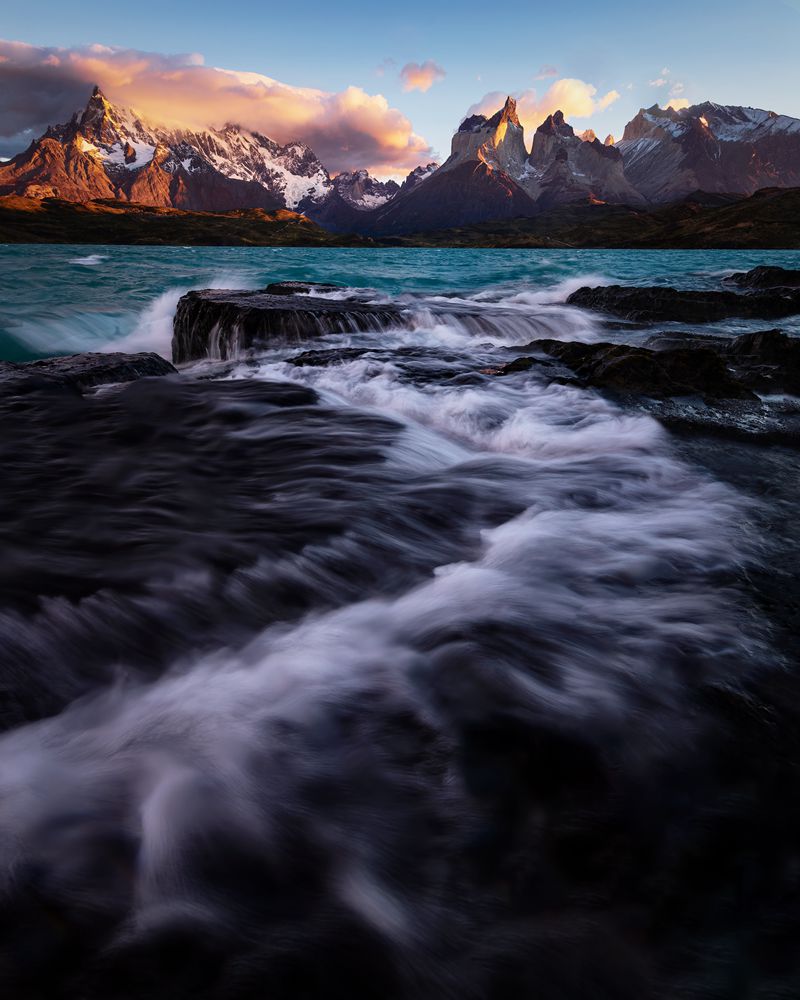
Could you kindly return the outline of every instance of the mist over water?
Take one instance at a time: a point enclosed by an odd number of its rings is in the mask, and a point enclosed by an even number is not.
[[[705,989],[742,975],[730,900],[742,888],[727,859],[756,807],[751,777],[730,764],[755,679],[786,666],[742,581],[766,559],[754,500],[685,459],[662,427],[587,391],[548,382],[535,370],[500,379],[481,372],[536,336],[597,340],[609,333],[562,302],[576,283],[647,277],[647,254],[619,255],[372,253],[369,274],[355,251],[239,251],[149,251],[138,286],[119,296],[134,319],[107,333],[81,320],[99,305],[138,251],[109,249],[110,263],[63,247],[70,268],[96,275],[104,289],[69,320],[86,347],[162,350],[180,289],[220,283],[249,287],[300,275],[368,288],[408,304],[413,318],[402,328],[312,340],[218,367],[203,362],[176,378],[150,379],[88,395],[0,400],[4,430],[0,455],[10,483],[0,496],[0,532],[8,557],[0,567],[3,701],[0,710],[0,979],[14,995],[58,997],[540,997],[555,998],[734,995]],[[5,332],[30,349],[53,348],[63,317],[52,303],[34,341],[13,307],[2,311]],[[440,312],[444,293],[455,293],[492,318],[490,333]],[[686,266],[687,254],[658,256],[658,281]],[[303,350],[341,351],[331,364],[296,364]],[[757,254],[712,255],[715,266],[746,267]]]

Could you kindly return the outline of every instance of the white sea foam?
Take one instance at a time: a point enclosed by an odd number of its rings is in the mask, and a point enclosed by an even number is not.
[[[130,333],[117,340],[106,343],[103,347],[103,352],[155,352],[170,361],[172,356],[171,346],[174,316],[178,301],[189,290],[185,288],[172,288],[162,293],[143,310],[137,318],[135,327]]]
[[[157,353],[169,361],[172,357],[171,346],[175,311],[180,298],[189,291],[189,287],[173,287],[160,294],[141,311],[136,318],[134,328],[124,336],[104,344],[102,348],[103,352],[142,352],[149,351]],[[209,287],[219,288],[238,287],[255,287],[253,282],[243,278],[235,272],[218,272],[209,283]]]
[[[110,257],[105,254],[91,254],[84,257],[75,258],[69,261],[70,263],[85,266],[97,266]]]

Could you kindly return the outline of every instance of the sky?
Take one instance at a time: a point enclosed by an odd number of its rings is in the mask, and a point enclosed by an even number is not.
[[[364,167],[381,176],[400,176],[419,163],[448,156],[451,134],[469,111],[493,112],[508,93],[518,97],[527,139],[547,114],[561,107],[574,127],[619,136],[640,107],[704,101],[750,105],[800,117],[800,0],[701,0],[673,0],[658,6],[616,0],[554,3],[465,0],[455,6],[412,0],[396,3],[241,0],[136,0],[134,4],[40,0],[34,5],[6,1],[0,23],[0,145],[0,157],[19,152],[50,123],[67,119],[97,81],[112,100],[132,105],[150,118],[198,127],[235,121],[283,141],[298,138],[308,141],[332,172]]]

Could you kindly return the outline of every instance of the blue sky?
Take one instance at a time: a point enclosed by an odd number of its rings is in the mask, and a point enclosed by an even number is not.
[[[143,0],[127,5],[91,2],[77,4],[40,0],[34,6],[18,3],[5,11],[0,27],[2,37],[42,46],[75,47],[93,43],[159,53],[201,53],[206,65],[264,74],[290,85],[338,92],[352,86],[386,97],[441,156],[447,154],[451,132],[469,108],[490,92],[535,92],[537,103],[556,79],[580,80],[597,89],[597,98],[617,92],[606,108],[573,120],[575,126],[620,135],[625,122],[642,106],[669,101],[669,95],[695,103],[705,99],[764,107],[800,117],[800,1],[764,0],[760,3],[671,0],[658,8],[614,0],[603,3],[462,2],[457,6],[407,0],[394,5],[335,2],[266,3],[243,0],[209,3]],[[426,91],[405,91],[399,73],[404,64],[431,60],[446,74]],[[546,66],[557,72],[545,79],[535,79]]]

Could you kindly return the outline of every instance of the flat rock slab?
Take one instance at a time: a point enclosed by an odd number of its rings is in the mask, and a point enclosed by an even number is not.
[[[690,323],[702,323],[715,322],[730,318],[779,319],[800,313],[800,288],[772,288],[743,293],[732,291],[684,291],[669,287],[629,287],[613,285],[600,287],[582,287],[568,297],[566,304],[612,315],[635,322],[649,322],[672,321]]]
[[[7,395],[18,394],[45,389],[61,388],[68,391],[81,392],[101,385],[130,382],[141,378],[174,374],[176,370],[171,363],[153,352],[130,354],[118,353],[85,353],[21,363],[0,362],[0,393]]]
[[[177,364],[205,358],[227,360],[253,348],[263,348],[271,345],[300,343],[316,336],[381,329],[396,323],[402,323],[403,309],[394,305],[373,304],[355,299],[339,300],[292,293],[284,286],[278,294],[269,291],[211,290],[190,291],[180,299],[174,320],[172,348],[173,361]]]

